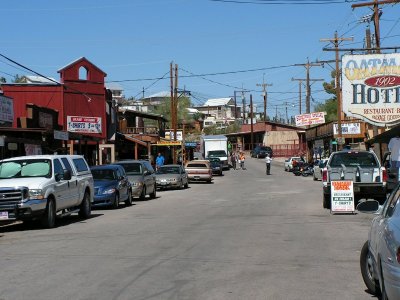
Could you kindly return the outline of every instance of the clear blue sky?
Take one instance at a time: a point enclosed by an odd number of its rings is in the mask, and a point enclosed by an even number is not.
[[[302,63],[334,59],[334,53],[321,50],[329,43],[320,42],[320,38],[333,38],[335,30],[343,37],[354,37],[354,42],[342,42],[341,48],[363,48],[366,24],[358,22],[362,17],[371,13],[369,8],[351,9],[352,2],[341,0],[233,0],[246,4],[201,0],[73,0],[65,1],[43,0],[22,0],[16,1],[4,0],[0,9],[2,27],[0,53],[7,56],[40,73],[59,80],[58,69],[80,57],[84,56],[107,73],[106,82],[120,81],[127,97],[134,96],[140,98],[145,87],[145,96],[169,89],[169,79],[155,81],[169,72],[170,61],[179,65],[179,76],[194,74],[210,74],[266,68],[262,70],[199,77],[179,77],[179,87],[192,91],[194,104],[199,105],[209,98],[228,97],[241,87],[252,90],[253,101],[262,109],[262,99],[261,88],[255,85],[264,81],[273,85],[268,88],[268,114],[275,115],[275,104],[282,115],[287,101],[290,116],[298,113],[298,82],[292,82],[291,78],[306,78],[305,68],[300,66],[274,68]],[[400,4],[382,6],[381,27],[381,46],[400,46]],[[4,58],[0,58],[0,75],[10,81],[15,74],[25,75],[30,73],[10,65]],[[312,104],[325,101],[329,96],[323,90],[321,81],[312,85]],[[311,67],[311,78],[330,80],[331,67]],[[252,3],[269,1],[283,4],[268,5]],[[309,5],[304,2],[325,2],[320,5]],[[303,102],[305,98],[305,88],[303,87]],[[331,5],[326,2],[340,2]]]

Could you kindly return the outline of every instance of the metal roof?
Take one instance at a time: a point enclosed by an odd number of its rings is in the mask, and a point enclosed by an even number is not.
[[[233,100],[233,98],[215,98],[213,99],[209,99],[205,102],[203,106],[221,106],[228,105],[231,100]]]

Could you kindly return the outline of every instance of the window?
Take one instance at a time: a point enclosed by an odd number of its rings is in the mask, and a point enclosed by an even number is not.
[[[82,172],[90,170],[89,169],[84,159],[80,158],[75,158],[77,159],[73,159],[73,162],[78,172]]]
[[[79,80],[88,80],[88,69],[87,71],[86,67],[82,66],[79,69]]]
[[[67,158],[61,158],[61,160],[63,163],[66,169],[70,171],[72,176],[74,173],[72,167],[69,162]]]
[[[55,176],[60,175],[61,177],[62,178],[64,174],[64,170],[59,159],[55,159],[54,162],[54,172]]]

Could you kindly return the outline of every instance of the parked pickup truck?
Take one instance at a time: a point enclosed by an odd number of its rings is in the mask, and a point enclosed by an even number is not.
[[[5,159],[0,161],[0,221],[21,220],[34,220],[39,219],[44,227],[51,228],[55,226],[56,216],[67,216],[77,211],[81,217],[86,218],[90,216],[94,192],[92,175],[88,165],[83,156],[75,155],[35,155],[33,156],[24,156]]]
[[[360,199],[374,199],[378,201],[382,204],[385,202],[387,190],[386,189],[387,174],[385,168],[381,166],[377,157],[373,152],[365,151],[350,151],[346,150],[332,153],[325,167],[322,171],[323,193],[323,208],[331,208],[331,181],[338,180],[351,180],[353,183],[355,207]]]

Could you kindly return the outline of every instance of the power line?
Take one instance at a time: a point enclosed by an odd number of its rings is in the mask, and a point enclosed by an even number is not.
[[[247,4],[268,5],[323,5],[340,4],[354,2],[361,2],[357,0],[338,0],[334,1],[326,0],[328,1],[320,0],[307,0],[307,2],[303,2],[302,0],[297,1],[295,0],[210,0],[208,1],[226,3],[243,4]]]

